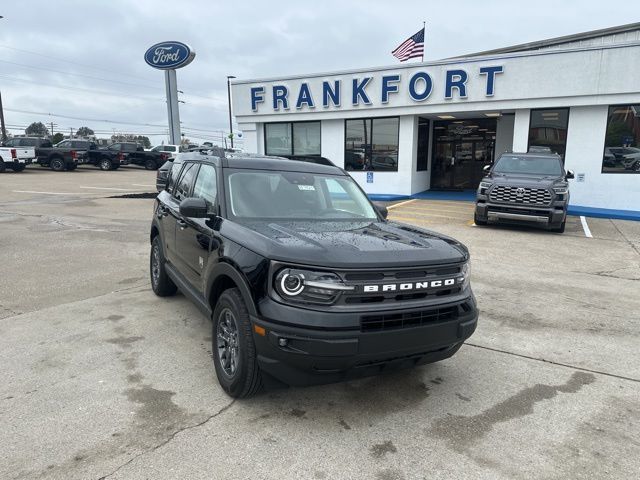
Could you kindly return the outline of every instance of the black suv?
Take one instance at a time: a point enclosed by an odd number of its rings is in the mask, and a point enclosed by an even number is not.
[[[570,194],[567,180],[574,178],[574,173],[570,170],[565,172],[561,158],[558,154],[531,152],[527,153],[503,153],[493,165],[484,167],[487,174],[479,184],[474,217],[476,225],[485,225],[489,222],[495,222],[543,226],[548,229],[560,233],[564,232]]]
[[[375,207],[353,179],[343,170],[322,159],[289,160],[285,158],[240,156],[231,159],[186,152],[170,171],[165,189],[157,197],[151,229],[150,275],[153,291],[160,296],[173,295],[179,287],[213,323],[212,347],[215,370],[222,388],[233,397],[246,397],[258,391],[264,382],[303,385],[333,382],[443,360],[453,355],[476,328],[478,313],[469,282],[469,254],[467,248],[456,240],[427,230],[387,221],[385,207]]]

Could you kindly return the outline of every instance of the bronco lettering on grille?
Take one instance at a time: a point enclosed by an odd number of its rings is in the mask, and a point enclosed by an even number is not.
[[[456,282],[456,278],[450,278],[450,279],[419,282],[392,284],[368,285],[363,285],[363,292],[379,292],[402,291],[416,290],[441,287],[446,286],[453,286]]]

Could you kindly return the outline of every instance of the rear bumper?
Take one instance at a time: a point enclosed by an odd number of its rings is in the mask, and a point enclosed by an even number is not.
[[[348,330],[334,328],[325,329],[302,327],[260,317],[252,317],[252,323],[265,329],[265,336],[253,333],[257,351],[258,361],[262,371],[289,385],[301,386],[330,383],[382,373],[386,371],[412,367],[445,359],[453,355],[476,329],[478,316],[475,299],[472,294],[464,303],[467,311],[460,310],[456,318],[417,326],[374,331]],[[351,313],[359,320],[361,313]],[[326,324],[334,323],[331,318]],[[404,309],[397,312],[411,312]]]

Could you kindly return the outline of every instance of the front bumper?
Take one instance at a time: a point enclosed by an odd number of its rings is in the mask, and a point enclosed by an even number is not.
[[[475,212],[475,217],[481,221],[503,223],[536,225],[548,228],[554,228],[560,226],[565,219],[567,210],[568,200],[555,200],[548,206],[497,203],[490,200],[487,195],[482,195],[478,194],[476,203]]]
[[[371,331],[360,328],[339,328],[338,324],[348,325],[359,324],[363,318],[373,312],[353,312],[336,314],[323,312],[313,312],[310,319],[305,318],[307,327],[282,322],[282,318],[290,318],[292,308],[269,300],[270,318],[251,317],[254,326],[253,337],[256,345],[258,361],[262,371],[289,385],[301,386],[330,383],[377,374],[386,371],[412,367],[445,359],[453,355],[476,329],[478,314],[474,295],[469,291],[470,296],[460,301],[422,307],[424,311],[436,308],[456,308],[458,313],[453,317],[424,323],[418,326],[399,326]],[[414,307],[410,309],[402,308],[383,312],[387,315],[415,314],[420,308]],[[264,328],[265,336],[255,332],[255,325]],[[297,309],[299,317],[309,315],[308,311]],[[310,326],[321,322],[329,328]]]

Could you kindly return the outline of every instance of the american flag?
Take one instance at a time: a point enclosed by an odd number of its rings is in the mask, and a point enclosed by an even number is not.
[[[390,53],[402,62],[403,62],[411,58],[422,57],[424,50],[424,41],[425,27],[399,45],[395,50]]]

